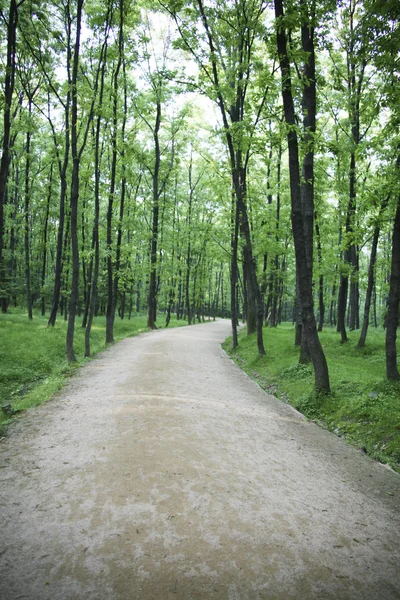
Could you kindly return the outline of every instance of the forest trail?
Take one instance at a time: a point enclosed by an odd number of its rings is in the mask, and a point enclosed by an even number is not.
[[[10,434],[0,445],[0,600],[254,600],[398,600],[400,596],[399,550],[400,546],[400,476],[374,462],[264,392],[237,367],[219,347],[230,331],[230,322],[221,320],[214,323],[148,333],[119,342],[82,368],[55,400],[26,414],[11,428]]]

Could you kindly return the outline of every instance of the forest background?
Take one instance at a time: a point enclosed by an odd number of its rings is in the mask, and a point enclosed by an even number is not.
[[[66,324],[66,356],[69,364],[76,362],[76,321],[84,332],[84,356],[91,356],[94,318],[105,316],[105,343],[113,343],[116,314],[122,321],[146,312],[148,328],[170,323],[171,317],[191,323],[218,316],[232,319],[232,349],[255,352],[242,360],[257,364],[256,373],[269,368],[265,381],[273,379],[271,353],[277,358],[282,374],[286,356],[301,360],[283,378],[314,382],[315,394],[295,392],[299,407],[315,417],[332,405],[350,432],[360,423],[359,411],[345,418],[325,355],[330,343],[343,356],[361,358],[357,371],[380,365],[368,387],[350,392],[369,408],[364,419],[365,439],[372,439],[376,453],[387,450],[399,456],[399,378],[396,339],[400,299],[399,8],[395,0],[293,1],[236,0],[143,2],[80,0],[46,3],[36,0],[0,1],[2,70],[0,196],[0,301],[3,315],[10,317],[24,308],[30,321],[38,311],[52,329],[61,318]],[[288,348],[280,347],[275,328],[288,321],[295,324]],[[248,338],[239,343],[237,328],[240,319],[246,322]],[[366,434],[378,423],[379,441]],[[317,335],[328,327],[331,342]],[[370,343],[369,324],[376,330]]]

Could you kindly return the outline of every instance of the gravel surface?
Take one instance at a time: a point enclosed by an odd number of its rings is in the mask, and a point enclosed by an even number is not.
[[[54,400],[21,416],[0,445],[0,600],[170,600],[209,599],[244,600],[400,600],[399,550],[400,546],[400,477],[302,417],[293,409],[266,394],[229,359],[219,345],[230,332],[229,321],[218,322],[150,333],[120,342],[83,367]]]

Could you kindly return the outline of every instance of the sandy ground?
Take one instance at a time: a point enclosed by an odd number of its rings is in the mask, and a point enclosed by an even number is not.
[[[399,541],[400,477],[305,419],[288,406],[266,394],[221,351],[220,344],[229,332],[229,321],[220,321],[188,328],[158,331],[122,341],[82,368],[60,395],[46,405],[30,411],[17,421],[0,447],[0,600],[168,600],[172,599],[281,600],[395,600],[400,598]]]

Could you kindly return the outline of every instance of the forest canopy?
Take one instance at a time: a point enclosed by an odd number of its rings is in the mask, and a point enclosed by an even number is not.
[[[75,361],[74,336],[77,315],[82,316],[86,342],[85,353],[89,357],[93,316],[106,314],[106,343],[114,342],[114,319],[146,311],[148,327],[155,328],[161,318],[168,325],[172,312],[190,324],[208,317],[231,317],[234,348],[238,345],[237,326],[240,319],[246,321],[248,335],[255,334],[259,356],[264,356],[263,327],[276,327],[283,321],[294,321],[301,363],[313,362],[316,391],[330,392],[328,368],[318,334],[326,326],[337,327],[338,343],[347,343],[347,330],[359,330],[358,347],[366,345],[368,325],[386,327],[386,376],[399,380],[396,346],[400,292],[400,121],[399,4],[394,0],[274,0],[167,0],[156,2],[117,0],[70,0],[50,3],[37,0],[0,0],[1,122],[0,205],[0,299],[2,313],[24,306],[30,320],[38,309],[52,327],[60,317],[68,321],[66,351],[69,363]]]

